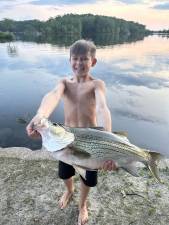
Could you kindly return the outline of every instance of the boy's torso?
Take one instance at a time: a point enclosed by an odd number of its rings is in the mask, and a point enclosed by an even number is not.
[[[96,126],[96,109],[95,90],[95,81],[96,80],[92,79],[89,81],[83,82],[81,83],[75,82],[72,80],[65,79],[64,103],[64,107],[65,125],[75,127],[85,127]]]

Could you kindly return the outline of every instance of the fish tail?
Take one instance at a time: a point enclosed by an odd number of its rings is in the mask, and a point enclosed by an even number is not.
[[[159,153],[155,152],[149,152],[150,156],[150,159],[148,163],[148,167],[151,173],[156,180],[158,182],[162,183],[161,179],[159,177],[158,173],[158,169],[157,167],[159,162],[162,157],[163,156]]]

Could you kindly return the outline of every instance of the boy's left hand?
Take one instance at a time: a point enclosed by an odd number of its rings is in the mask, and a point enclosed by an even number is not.
[[[112,160],[107,160],[109,161],[105,161],[102,168],[100,168],[106,171],[117,170],[118,168],[117,164]]]

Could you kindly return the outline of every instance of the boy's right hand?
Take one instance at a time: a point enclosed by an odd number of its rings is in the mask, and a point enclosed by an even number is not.
[[[33,118],[29,123],[26,128],[27,133],[29,137],[33,138],[37,139],[35,138],[40,138],[40,133],[36,130],[34,129],[35,125],[39,124],[41,121],[42,117],[37,114],[37,116],[36,114]]]

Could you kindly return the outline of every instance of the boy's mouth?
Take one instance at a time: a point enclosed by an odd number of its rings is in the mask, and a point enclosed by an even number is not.
[[[79,72],[83,72],[84,70],[84,68],[75,68],[75,71]]]

